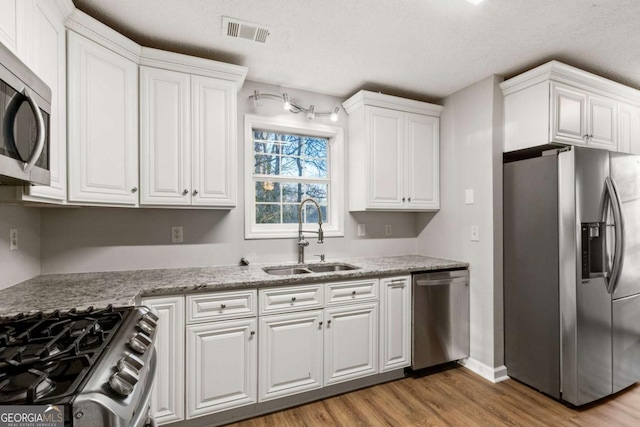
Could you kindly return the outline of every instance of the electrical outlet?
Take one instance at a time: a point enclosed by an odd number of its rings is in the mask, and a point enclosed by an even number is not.
[[[357,233],[358,237],[362,237],[366,236],[366,225],[364,224],[358,224]]]
[[[471,235],[470,240],[472,241],[479,242],[479,226],[471,226]]]
[[[183,227],[181,226],[173,226],[171,229],[171,242],[174,243],[182,243],[183,241]]]
[[[385,227],[385,235],[387,236],[391,236],[392,234],[392,225],[390,224],[386,224]]]
[[[18,231],[16,228],[12,228],[8,231],[10,231],[10,238],[9,236],[10,244],[10,251],[13,251],[18,249]]]

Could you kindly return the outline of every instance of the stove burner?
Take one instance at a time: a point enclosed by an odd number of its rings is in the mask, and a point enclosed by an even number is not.
[[[46,373],[33,369],[29,370],[0,380],[0,402],[5,403],[19,402],[24,401],[28,403],[32,403],[37,399],[52,391],[55,387],[55,382],[48,378]]]

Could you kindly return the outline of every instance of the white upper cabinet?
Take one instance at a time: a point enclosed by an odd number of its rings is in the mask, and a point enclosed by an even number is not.
[[[0,0],[0,42],[10,50],[24,62],[28,65],[27,53],[28,51],[25,36],[27,32],[27,15],[28,1],[22,0]]]
[[[22,199],[26,201],[36,201],[61,203],[67,199],[67,163],[66,100],[66,39],[63,15],[54,5],[51,1],[37,0],[33,5],[30,15],[31,53],[31,68],[50,88],[52,93],[49,142],[49,160],[51,181],[49,186],[25,186],[23,192]]]
[[[136,63],[101,45],[72,31],[68,31],[68,97],[69,201],[86,204],[97,204],[138,205],[138,67]]]
[[[640,154],[640,106],[637,106],[625,103],[618,103],[618,151],[635,154]]]
[[[622,85],[556,61],[552,61],[504,82],[500,86],[504,95],[504,120],[505,134],[504,151],[510,151],[553,143],[579,145],[614,151],[629,152],[640,149],[640,91]]]
[[[182,71],[194,60],[205,61],[195,58],[144,48],[142,61],[154,66],[140,66],[140,139],[141,205],[191,206],[229,208],[236,207],[236,187],[237,117],[236,101],[239,78],[244,78],[245,68],[237,67],[235,79],[229,80],[216,77],[216,68],[221,64],[214,61],[206,61],[207,66],[214,76],[203,76]],[[167,67],[167,59],[172,59],[173,63]]]
[[[439,117],[442,107],[436,105],[365,91],[360,91],[342,104],[349,115],[349,172],[350,176],[349,211],[381,210],[430,211],[439,209]]]
[[[191,175],[190,76],[182,73],[147,67],[140,67],[140,162],[141,204],[189,205],[191,201]]]

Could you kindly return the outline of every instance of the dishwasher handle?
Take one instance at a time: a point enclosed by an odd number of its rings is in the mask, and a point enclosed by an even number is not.
[[[440,279],[435,280],[431,279],[419,279],[415,281],[415,286],[438,286],[442,285],[461,284],[468,284],[466,277],[458,277],[454,278]]]

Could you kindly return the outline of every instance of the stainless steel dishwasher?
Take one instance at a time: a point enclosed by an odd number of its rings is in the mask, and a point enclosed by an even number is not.
[[[412,308],[412,369],[416,370],[468,357],[470,341],[469,328],[469,286],[468,269],[413,274],[412,288],[413,293]]]

